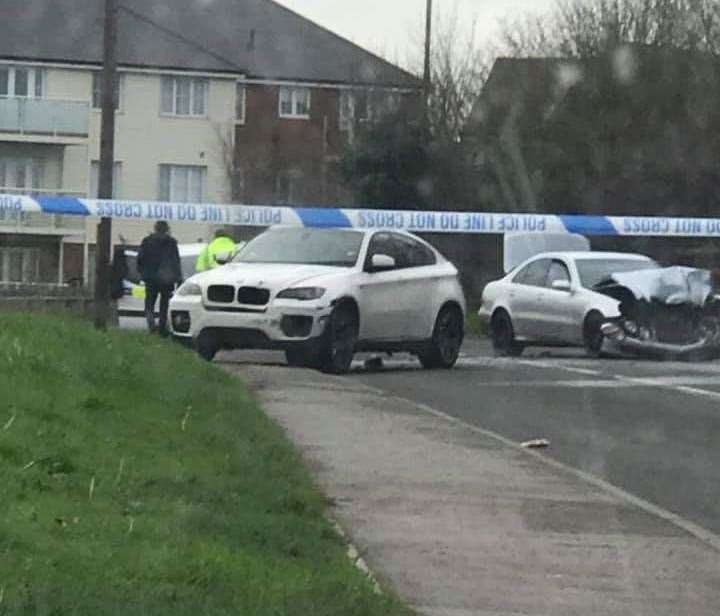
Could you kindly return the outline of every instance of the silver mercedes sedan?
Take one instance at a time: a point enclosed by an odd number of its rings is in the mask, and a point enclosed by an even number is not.
[[[600,327],[606,319],[620,316],[618,300],[593,291],[595,285],[615,273],[659,268],[658,264],[647,256],[625,253],[595,252],[546,252],[530,258],[499,280],[488,284],[483,291],[482,304],[478,314],[488,325],[494,348],[499,355],[519,356],[527,346],[584,346],[589,356],[597,357],[603,350],[605,341]]]

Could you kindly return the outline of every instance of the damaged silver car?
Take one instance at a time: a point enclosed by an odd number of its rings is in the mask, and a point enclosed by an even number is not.
[[[601,329],[605,339],[620,351],[648,358],[702,360],[720,357],[720,297],[714,293],[711,272],[707,270],[676,266],[663,269],[616,273],[595,286],[595,290],[619,301],[620,317],[606,320]]]

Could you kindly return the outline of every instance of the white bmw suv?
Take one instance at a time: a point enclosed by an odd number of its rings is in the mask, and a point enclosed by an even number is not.
[[[288,363],[338,374],[348,372],[355,352],[409,352],[415,354],[425,368],[451,368],[457,360],[464,335],[465,300],[456,268],[429,244],[406,232],[334,229],[272,228],[248,243],[228,265],[191,277],[180,287],[170,303],[170,322],[175,337],[191,345],[205,358],[211,361],[219,349],[284,349]]]

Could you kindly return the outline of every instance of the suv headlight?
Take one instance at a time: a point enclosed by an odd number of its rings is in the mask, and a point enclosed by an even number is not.
[[[308,301],[320,299],[325,294],[326,289],[319,287],[300,287],[296,288],[291,288],[281,291],[277,296],[278,299],[293,299],[303,301]]]
[[[177,291],[177,295],[182,296],[198,296],[202,295],[202,289],[200,285],[195,283],[189,282],[185,282]]]

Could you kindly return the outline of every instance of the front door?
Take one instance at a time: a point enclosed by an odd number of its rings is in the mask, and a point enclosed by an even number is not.
[[[397,267],[398,261],[397,246],[393,239],[393,233],[381,232],[374,235],[369,244],[365,265],[365,271],[361,274],[359,300],[361,317],[360,340],[396,340],[402,338],[408,326],[407,306],[409,302],[410,288],[404,275],[405,270]],[[386,255],[395,259],[396,267],[385,271],[372,271],[371,264],[373,255]]]
[[[550,259],[540,258],[529,263],[521,270],[513,280],[513,284],[510,293],[509,303],[516,336],[535,341],[547,340],[547,334],[544,330],[543,318],[546,307],[544,303],[546,292],[546,283],[548,271],[550,264]]]
[[[546,290],[544,294],[544,303],[546,308],[543,315],[543,328],[552,342],[565,344],[572,342],[572,325],[575,320],[573,308],[573,301],[574,293],[572,289],[572,282],[569,268],[563,260],[553,259],[549,267],[546,286]],[[555,282],[561,282],[567,285],[567,289],[552,288]]]

